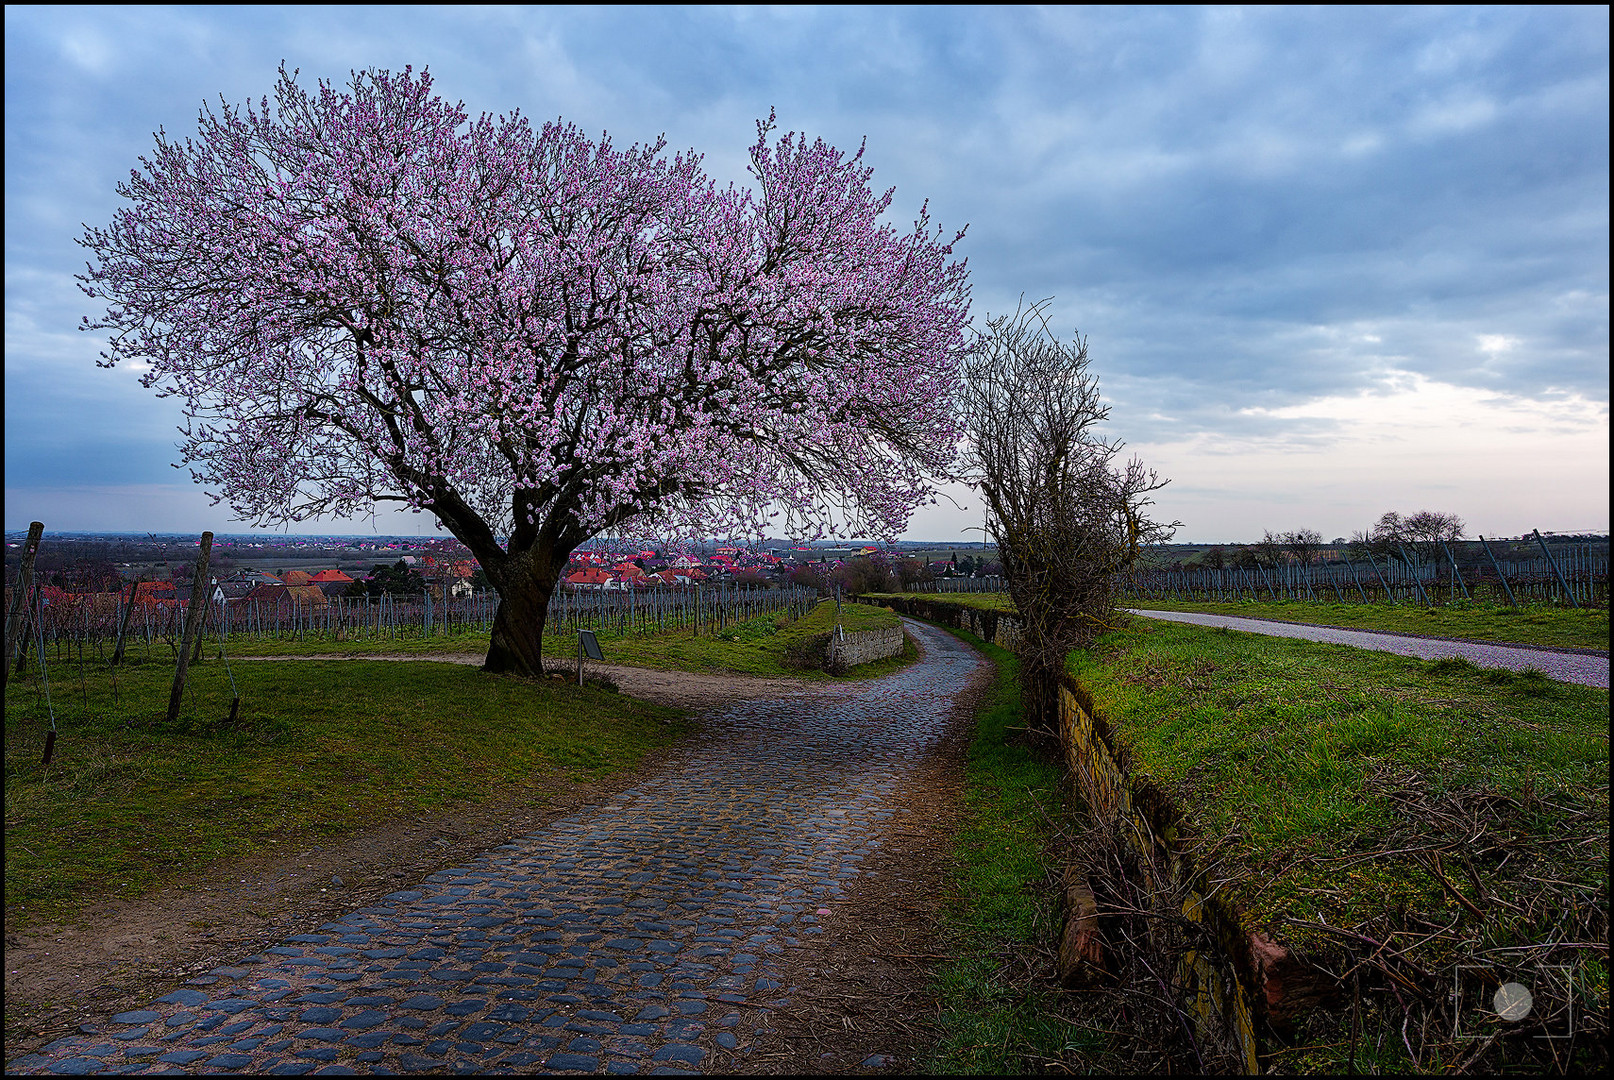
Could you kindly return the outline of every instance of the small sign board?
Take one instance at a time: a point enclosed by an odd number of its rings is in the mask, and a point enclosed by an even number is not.
[[[581,649],[588,659],[601,661],[605,659],[593,631],[580,629],[579,634]]]

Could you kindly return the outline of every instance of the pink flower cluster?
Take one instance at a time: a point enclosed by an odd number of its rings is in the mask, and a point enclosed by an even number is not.
[[[274,106],[203,108],[195,140],[157,136],[157,151],[118,189],[129,201],[107,229],[87,229],[80,243],[94,255],[80,286],[109,309],[82,329],[109,332],[104,362],[147,361],[146,385],[182,399],[189,420],[181,450],[195,477],[243,518],[272,523],[365,512],[384,499],[431,512],[475,551],[498,533],[523,550],[539,539],[569,547],[598,532],[819,537],[837,519],[864,535],[893,536],[950,463],[960,434],[952,402],[970,306],[966,267],[924,212],[908,233],[878,222],[892,194],[874,195],[863,160],[761,121],[751,155],[754,188],[717,188],[694,153],[664,155],[665,140],[624,150],[557,121],[536,129],[518,114],[475,119],[433,94],[429,73],[356,73],[347,87],[307,92],[282,68]]]

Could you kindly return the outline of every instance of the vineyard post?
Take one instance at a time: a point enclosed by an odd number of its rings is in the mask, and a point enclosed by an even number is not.
[[[194,647],[190,663],[200,663],[202,656],[202,646],[209,614],[209,609],[206,605],[200,609],[201,613],[197,620],[196,627]],[[197,597],[193,594],[192,601],[193,606],[197,603]],[[210,591],[207,599],[211,599]]]
[[[1345,560],[1346,564],[1350,571],[1354,583],[1358,590],[1364,604],[1368,603],[1367,597],[1356,572],[1354,566],[1346,555]]]
[[[111,666],[116,667],[122,660],[126,645],[126,638],[128,626],[134,610],[138,587],[138,582],[131,582],[130,587],[129,600],[122,613],[113,656],[111,660]]]
[[[1511,606],[1517,608],[1518,604],[1505,573],[1484,538],[1480,536],[1480,541],[1496,572]]]
[[[1471,601],[1472,597],[1461,575],[1455,556],[1447,543],[1443,539],[1441,543],[1452,565],[1454,579],[1461,588],[1465,599]]]
[[[196,631],[200,613],[205,609],[208,562],[214,534],[210,531],[203,531],[184,632],[180,646],[167,714],[167,721],[171,724],[176,720],[182,697],[193,636]]]
[[[1388,603],[1392,606],[1396,606],[1396,600],[1393,591],[1384,576],[1379,570],[1372,556],[1371,552],[1367,552],[1367,557],[1371,567],[1385,589]]]
[[[1560,586],[1572,607],[1578,609],[1579,605],[1573,593],[1568,587],[1564,577],[1539,531],[1533,528],[1532,533],[1542,550]]]
[[[1419,596],[1426,606],[1432,606],[1432,602],[1422,587],[1421,580],[1417,567],[1404,545],[1396,544],[1402,553],[1403,561],[1407,565],[1412,582]]]
[[[0,685],[3,685],[14,658],[20,663],[21,655],[25,650],[20,644],[25,638],[28,614],[31,609],[27,602],[28,594],[32,585],[34,563],[41,540],[43,528],[42,522],[34,521],[30,525],[21,560],[19,575],[5,628],[6,661],[0,673]]]

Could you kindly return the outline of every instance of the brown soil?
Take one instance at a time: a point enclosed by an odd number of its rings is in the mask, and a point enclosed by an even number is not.
[[[308,850],[227,860],[143,897],[94,904],[68,923],[7,927],[5,938],[5,1046],[8,1059],[163,996],[198,974],[263,949],[469,860],[497,845],[632,786],[662,766],[666,750],[648,756],[639,768],[590,785],[541,776],[514,792],[416,819],[395,821]],[[957,813],[969,716],[979,685],[962,695],[953,734],[922,769],[883,845],[820,934],[787,956],[784,979],[799,988],[789,1006],[773,1015],[781,1044],[753,1060],[758,1072],[803,1074],[857,1070],[873,1054],[890,1058],[878,1071],[908,1068],[929,1044],[925,967],[933,963],[947,847]],[[590,664],[588,674],[609,676],[624,693],[658,703],[697,709],[822,687],[802,680],[715,676]],[[478,656],[414,656],[376,657],[480,663]]]
[[[952,956],[939,928],[953,877],[952,841],[961,817],[965,762],[976,706],[992,677],[991,667],[983,667],[960,693],[947,738],[933,750],[899,798],[878,855],[865,859],[846,896],[830,906],[823,933],[784,954],[780,977],[788,989],[789,1004],[771,1015],[775,1035],[745,1063],[744,1072],[790,1075],[922,1072],[938,1037],[939,1008],[930,972]]]

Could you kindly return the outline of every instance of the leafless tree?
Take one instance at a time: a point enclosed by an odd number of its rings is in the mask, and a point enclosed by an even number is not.
[[[1466,534],[1466,524],[1457,514],[1423,510],[1406,516],[1393,511],[1385,512],[1369,532],[1353,535],[1353,547],[1407,562],[1410,570],[1431,562],[1438,569],[1443,558],[1442,544],[1460,539]]]
[[[1293,557],[1302,566],[1308,566],[1317,559],[1322,546],[1323,539],[1319,531],[1308,529],[1299,529],[1283,533],[1280,539],[1284,550]]]
[[[1083,647],[1117,623],[1118,576],[1130,569],[1143,547],[1168,540],[1180,523],[1163,524],[1149,517],[1150,494],[1167,483],[1135,457],[1117,466],[1122,440],[1102,438],[1097,429],[1110,415],[1101,398],[1084,337],[1062,344],[1049,328],[1043,301],[989,321],[966,357],[959,408],[969,440],[962,457],[963,478],[981,492],[987,508],[986,527],[997,547],[1007,585],[1024,627],[1017,651],[1028,727],[1052,732],[1056,719],[1049,714],[1054,685],[1072,649]]]
[[[1285,549],[1284,537],[1280,534],[1275,534],[1269,530],[1265,530],[1262,539],[1251,545],[1256,555],[1256,561],[1258,565],[1270,568],[1275,567],[1281,562]]]

